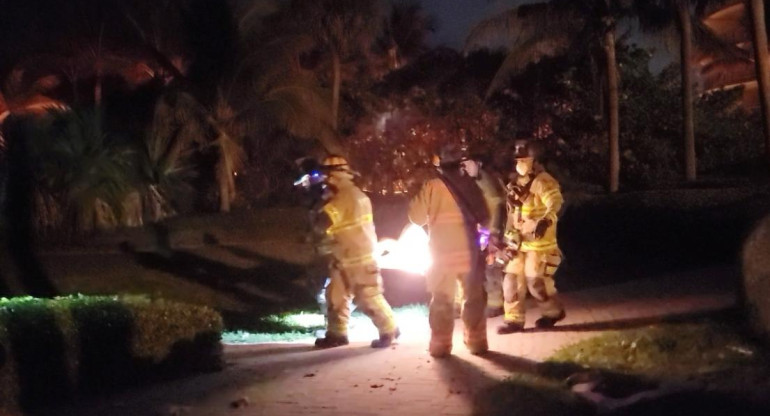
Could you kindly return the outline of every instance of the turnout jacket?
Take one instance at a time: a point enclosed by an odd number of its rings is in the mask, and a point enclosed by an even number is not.
[[[529,176],[517,179],[517,184],[526,189],[528,186],[528,191],[518,199],[519,204],[509,204],[506,230],[514,230],[520,234],[522,240],[521,251],[550,251],[558,248],[556,237],[556,226],[558,218],[558,213],[563,203],[563,199],[558,182],[549,173],[541,171],[533,177]],[[533,234],[537,224],[540,219],[548,219],[552,222],[541,239],[536,239]]]
[[[442,174],[442,176],[428,180],[410,203],[408,213],[410,221],[418,225],[428,227],[430,249],[433,260],[432,273],[468,273],[474,270],[479,254],[479,246],[476,231],[477,224],[485,224],[488,220],[487,208],[480,190],[471,178],[455,175]],[[453,187],[454,193],[448,188],[447,182]]]
[[[327,216],[330,224],[326,230],[326,234],[331,240],[331,254],[338,266],[347,267],[376,263],[374,256],[377,238],[373,220],[371,201],[352,181],[346,179],[335,182],[336,192],[332,198],[323,206],[323,211]]]

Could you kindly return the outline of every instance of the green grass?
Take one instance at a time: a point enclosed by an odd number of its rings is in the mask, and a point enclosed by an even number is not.
[[[249,344],[275,342],[287,342],[303,340],[309,340],[315,337],[315,331],[325,328],[324,316],[316,311],[305,310],[267,316],[258,320],[255,332],[243,331],[223,332],[222,339],[224,343],[233,344]],[[423,320],[427,317],[428,311],[427,306],[422,304],[412,304],[393,309],[398,322],[409,322],[415,319]],[[349,326],[353,328],[358,326],[371,325],[369,318],[356,309],[351,315]]]
[[[674,412],[664,414],[688,414],[687,408],[695,414],[702,414],[721,399],[730,406],[743,406],[741,398],[729,396],[733,392],[755,389],[767,381],[768,365],[760,347],[744,337],[734,322],[712,318],[680,323],[665,323],[637,328],[604,332],[596,336],[564,347],[556,352],[545,362],[537,366],[535,373],[513,373],[507,380],[484,391],[475,399],[475,414],[494,415],[532,415],[566,416],[596,414],[596,408],[586,399],[571,391],[567,382],[568,377],[577,373],[603,373],[603,390],[619,392],[627,388],[630,395],[634,388],[648,388],[664,381],[700,380],[710,386],[705,392],[680,399]],[[664,408],[670,403],[665,401],[649,403],[656,412],[632,414],[661,414],[658,408]]]
[[[762,360],[758,348],[739,334],[730,323],[710,320],[696,322],[659,324],[641,328],[606,332],[601,335],[561,348],[549,360],[560,362],[571,362],[592,368],[659,378],[682,378],[753,365]]]
[[[577,416],[594,414],[592,406],[583,399],[564,388],[562,384],[546,378],[525,374],[515,374],[503,382],[498,384],[476,396],[474,400],[474,414],[481,415],[520,416]]]

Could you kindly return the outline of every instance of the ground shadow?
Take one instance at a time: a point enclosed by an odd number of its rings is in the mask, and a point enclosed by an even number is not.
[[[204,374],[184,380],[150,386],[143,386],[104,398],[85,399],[79,402],[41,409],[35,409],[34,416],[131,416],[153,414],[168,414],[157,409],[167,408],[169,401],[177,404],[194,403],[208,396],[221,396],[234,395],[233,391],[238,391],[239,387],[254,385],[261,382],[289,376],[296,377],[297,373],[287,372],[287,368],[296,369],[307,368],[306,373],[298,373],[304,377],[314,377],[316,366],[381,352],[366,345],[307,351],[301,345],[290,349],[291,352],[305,352],[280,361],[269,360],[262,354],[253,355],[254,360],[241,360],[235,365],[229,365],[221,372]],[[230,409],[224,408],[222,414],[226,414]],[[180,415],[186,413],[167,413]]]
[[[308,271],[306,267],[270,258],[237,246],[218,246],[236,255],[259,263],[258,267],[246,268],[234,267],[222,262],[209,259],[189,251],[174,249],[161,245],[157,251],[139,251],[125,243],[120,247],[132,256],[135,262],[142,267],[160,271],[203,285],[234,298],[250,306],[246,311],[228,310],[220,311],[225,319],[226,327],[245,327],[260,317],[269,314],[313,304],[314,298],[304,283]]]
[[[441,376],[448,390],[448,394],[462,395],[472,406],[472,415],[566,415],[595,415],[594,408],[589,402],[568,394],[566,390],[552,387],[546,388],[542,385],[525,382],[503,382],[486,374],[482,369],[470,362],[456,356],[450,356],[449,358],[436,361]],[[490,351],[480,357],[511,373],[540,375],[539,363],[527,359]]]
[[[256,348],[252,345],[245,344],[243,345],[237,345],[229,346],[226,353],[227,359],[254,358],[266,356],[273,356],[289,354],[305,353],[318,350],[314,345],[306,344],[284,345],[286,344],[270,346],[265,344],[260,344],[260,348]]]
[[[717,317],[720,319],[736,319],[741,316],[740,308],[734,307],[720,309],[691,312],[625,319],[592,322],[562,325],[558,325],[550,328],[528,328],[521,331],[521,333],[554,332],[581,332],[600,331],[617,330],[637,328],[656,324],[669,323],[689,322],[709,317]]]
[[[496,383],[480,391],[474,399],[474,414],[485,415],[532,415],[531,409],[537,409],[535,414],[562,415],[677,415],[689,414],[708,415],[766,415],[770,409],[770,402],[750,397],[746,392],[713,389],[703,383],[692,381],[668,381],[598,369],[592,369],[568,362],[537,362],[496,352],[489,352],[482,357],[505,371],[536,376],[554,382],[551,386],[511,379],[505,382]]]

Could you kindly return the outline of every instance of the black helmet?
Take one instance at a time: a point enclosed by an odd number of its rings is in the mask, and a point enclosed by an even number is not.
[[[448,143],[441,147],[439,154],[440,165],[447,165],[455,163],[459,163],[469,159],[468,154],[466,149],[459,145],[454,143]]]
[[[530,139],[519,139],[514,142],[514,158],[519,159],[530,158],[539,159],[542,154],[542,148],[541,143]]]

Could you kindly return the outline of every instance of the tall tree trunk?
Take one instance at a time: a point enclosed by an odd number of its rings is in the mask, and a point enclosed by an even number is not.
[[[761,108],[763,117],[763,124],[765,140],[765,155],[770,163],[770,72],[768,56],[767,35],[765,21],[765,13],[763,0],[748,0],[753,26],[753,41],[755,56],[755,64]]]
[[[219,212],[230,212],[232,198],[231,189],[232,191],[231,182],[231,177],[232,173],[227,170],[227,165],[221,162],[217,169],[217,179],[219,190],[220,203]]]
[[[219,159],[215,168],[217,182],[219,190],[219,212],[230,212],[232,203],[235,199],[236,191],[234,175],[236,167],[233,159],[234,155],[228,153],[226,145],[233,140],[229,135],[213,117],[207,116],[206,118],[209,124],[217,133],[217,137],[215,143],[219,150]]]
[[[6,190],[7,194],[5,202],[0,213],[5,221],[5,227],[8,256],[15,265],[18,272],[18,280],[24,287],[24,293],[38,297],[53,297],[59,292],[50,280],[37,254],[35,239],[35,230],[33,224],[35,212],[33,171],[29,146],[26,140],[26,132],[21,120],[9,117],[2,126],[7,142]]]
[[[691,60],[692,58],[692,31],[689,8],[687,0],[680,0],[677,2],[678,14],[681,26],[680,55],[682,99],[683,136],[685,155],[685,175],[687,181],[695,181],[697,174],[697,158],[695,148],[694,121]]]
[[[102,67],[101,62],[97,61],[96,66],[95,76],[94,95],[94,104],[96,108],[100,108],[102,101]]]
[[[337,52],[332,52],[333,87],[332,92],[332,128],[336,133],[338,130],[338,118],[340,97],[341,81],[341,66],[340,57]]]
[[[604,35],[604,46],[606,58],[607,84],[607,113],[608,129],[609,151],[609,191],[613,193],[618,191],[619,187],[620,156],[619,151],[619,117],[618,76],[615,46],[615,34],[613,29],[609,28]]]

